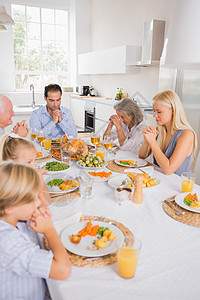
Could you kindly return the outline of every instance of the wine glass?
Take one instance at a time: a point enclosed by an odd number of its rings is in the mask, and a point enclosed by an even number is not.
[[[31,138],[34,142],[35,145],[35,141],[38,135],[38,129],[36,128],[31,128],[30,131],[30,136]]]
[[[104,136],[103,140],[103,144],[106,149],[107,153],[107,157],[109,158],[110,149],[111,149],[113,145],[113,141],[111,137],[109,136]]]
[[[100,143],[100,134],[98,133],[92,132],[91,137],[91,143],[95,145],[95,151],[96,149],[96,145]]]
[[[45,136],[45,132],[43,130],[39,130],[38,133],[37,139],[40,144],[41,148],[41,152],[43,152],[42,143],[46,138]]]

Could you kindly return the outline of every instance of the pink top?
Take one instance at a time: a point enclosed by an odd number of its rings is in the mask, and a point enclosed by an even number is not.
[[[139,150],[141,147],[144,140],[142,133],[143,130],[146,126],[147,125],[145,121],[143,120],[142,122],[137,125],[133,126],[129,132],[128,126],[127,126],[123,123],[121,123],[122,128],[124,133],[126,137],[126,139],[123,144],[124,145],[120,146],[120,150],[129,151],[131,151],[138,155]],[[111,132],[110,136],[114,139],[118,139],[116,128],[115,126],[114,126]]]

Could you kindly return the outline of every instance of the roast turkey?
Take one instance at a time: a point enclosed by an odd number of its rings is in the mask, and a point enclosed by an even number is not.
[[[70,139],[63,146],[62,144],[62,149],[69,153],[72,158],[78,158],[83,157],[88,154],[88,147],[84,140],[78,139]]]

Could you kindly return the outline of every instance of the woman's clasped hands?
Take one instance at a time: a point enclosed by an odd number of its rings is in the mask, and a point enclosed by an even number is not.
[[[142,131],[144,138],[144,140],[149,144],[150,144],[155,141],[156,141],[157,133],[158,135],[158,130],[155,128],[151,126],[147,126],[143,129],[143,133]]]
[[[123,122],[122,118],[116,114],[114,115],[112,115],[109,119],[109,120],[112,125],[116,126],[116,128],[120,128],[121,127],[121,123]]]

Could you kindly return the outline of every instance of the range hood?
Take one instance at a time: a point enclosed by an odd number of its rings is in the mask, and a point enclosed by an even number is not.
[[[143,37],[142,50],[142,59],[139,61],[135,62],[134,66],[148,66],[159,65],[163,47],[164,42],[165,22],[166,21],[156,20],[153,19],[144,23]]]

